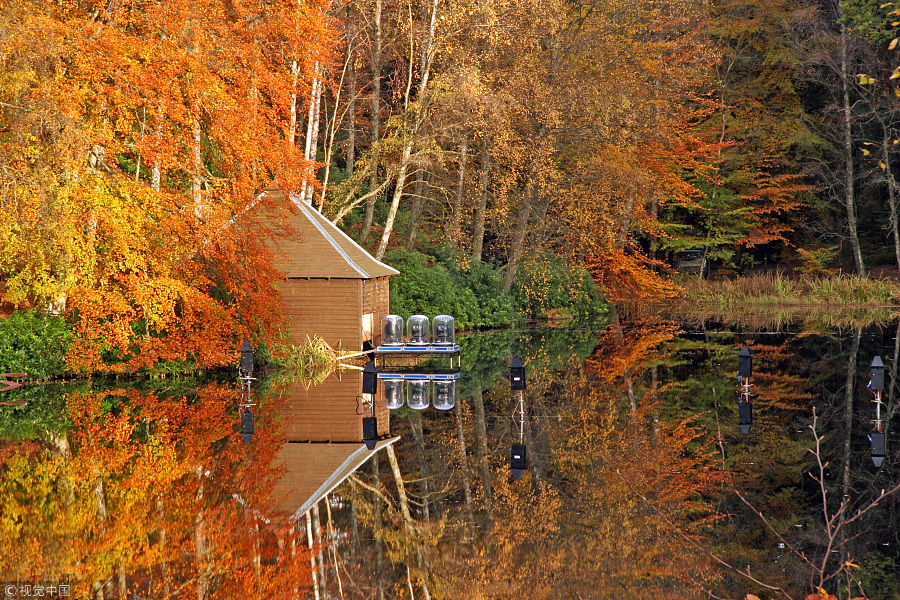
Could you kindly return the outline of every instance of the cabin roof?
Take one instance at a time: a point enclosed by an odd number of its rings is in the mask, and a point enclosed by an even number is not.
[[[297,210],[288,215],[286,226],[296,234],[291,238],[279,238],[274,241],[278,266],[286,278],[326,278],[369,279],[399,274],[397,270],[377,260],[313,207],[291,196],[289,200]],[[262,193],[273,199],[284,198],[283,191],[271,189]]]
[[[397,441],[400,437],[378,440],[375,449],[369,450],[362,443],[292,442],[285,443],[276,455],[276,461],[283,465],[285,470],[284,474],[276,486],[275,494],[284,498],[284,507],[290,512],[292,521],[302,516],[366,462],[374,454],[383,448]]]

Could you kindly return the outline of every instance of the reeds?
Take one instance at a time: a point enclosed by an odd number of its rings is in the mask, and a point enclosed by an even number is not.
[[[335,350],[324,339],[316,335],[311,338],[307,337],[307,342],[301,346],[289,345],[285,356],[283,374],[285,379],[289,381],[299,381],[307,387],[320,384],[332,373],[338,369],[348,369],[363,370],[360,366],[348,363],[345,361],[366,355],[365,352],[350,352]]]
[[[900,308],[900,282],[889,280],[879,280],[846,275],[827,277],[809,277],[789,278],[781,273],[743,277],[734,280],[712,281],[696,279],[685,282],[683,293],[684,298],[691,303],[707,307],[786,306],[837,307],[843,306]]]
[[[752,323],[778,329],[791,323],[802,322],[808,327],[854,327],[891,323],[900,316],[900,282],[892,280],[878,280],[846,275],[827,277],[806,277],[791,278],[778,273],[745,277],[733,280],[711,281],[697,279],[685,282],[682,299],[667,305],[662,312],[678,316],[682,320],[714,321],[721,323]]]

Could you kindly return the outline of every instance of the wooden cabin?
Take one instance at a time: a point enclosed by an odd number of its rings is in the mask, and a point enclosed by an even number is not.
[[[291,344],[300,345],[316,334],[334,348],[357,351],[367,342],[377,345],[381,318],[389,312],[389,278],[399,272],[378,261],[311,206],[286,197],[280,190],[266,190],[267,205],[275,208],[290,236],[273,238],[276,265],[285,274],[280,286]],[[390,437],[390,410],[376,401],[374,413],[379,440],[375,450],[368,450],[363,442],[362,419],[359,402],[362,397],[362,372],[345,371],[333,374],[320,384],[307,389],[301,382],[287,386],[288,401],[279,411],[279,420],[284,426],[283,443],[275,458],[283,468],[283,474],[276,487],[276,495],[283,499],[282,508],[296,520],[369,459],[374,453],[397,439]],[[276,220],[267,212],[271,207],[258,213],[274,224]]]
[[[292,202],[297,211],[288,216],[286,225],[294,233],[290,238],[278,239],[274,242],[277,264],[285,278],[280,286],[286,313],[289,319],[289,340],[296,345],[302,344],[316,333],[332,346],[350,350],[359,350],[367,340],[376,345],[381,318],[389,313],[389,278],[399,272],[375,259],[370,254],[310,205],[287,199],[277,190],[266,190],[265,194],[279,204]]]

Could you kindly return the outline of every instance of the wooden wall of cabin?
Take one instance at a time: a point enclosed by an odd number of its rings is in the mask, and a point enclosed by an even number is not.
[[[332,373],[323,383],[306,389],[301,383],[289,384],[287,391],[289,396],[279,415],[284,426],[283,440],[299,442],[362,442],[362,415],[356,413],[359,405],[358,399],[362,394],[362,372],[354,370]],[[379,436],[387,436],[390,432],[390,411],[379,402],[376,394],[376,415]]]
[[[389,277],[381,277],[362,281],[363,299],[362,310],[363,314],[372,314],[374,323],[374,343],[377,347],[381,342],[380,327],[381,318],[386,315],[390,314],[390,304]]]
[[[361,317],[362,313],[362,282],[357,279],[311,279],[291,278],[283,281],[280,287],[288,322],[289,337],[292,344],[299,345],[306,343],[307,338],[317,334],[332,346],[354,351],[361,349],[362,337]]]

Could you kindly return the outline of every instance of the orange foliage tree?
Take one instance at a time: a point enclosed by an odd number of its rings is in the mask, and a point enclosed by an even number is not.
[[[5,300],[20,305],[48,305],[57,313],[67,309],[78,336],[69,360],[72,370],[133,369],[162,360],[192,360],[204,366],[230,359],[227,349],[250,330],[272,330],[277,311],[273,283],[277,276],[257,229],[227,226],[273,180],[288,191],[298,189],[307,163],[296,146],[298,110],[313,78],[315,63],[330,60],[333,37],[319,5],[282,0],[233,3],[214,0],[150,3],[136,1],[112,2],[0,3],[0,175],[4,218],[0,222],[0,279],[6,280]]]

